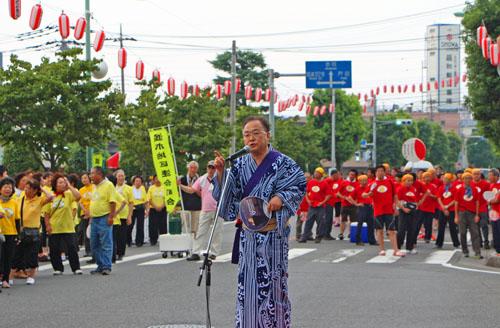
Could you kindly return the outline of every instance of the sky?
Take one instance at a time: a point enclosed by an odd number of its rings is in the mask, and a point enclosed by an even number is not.
[[[275,0],[233,1],[227,0],[205,1],[127,0],[90,0],[91,26],[93,30],[104,30],[108,36],[117,36],[121,23],[125,35],[138,40],[124,42],[128,55],[128,65],[125,70],[127,101],[133,101],[141,90],[135,84],[135,62],[140,59],[145,63],[145,76],[149,79],[154,68],[159,69],[163,81],[172,76],[179,86],[182,81],[203,86],[210,85],[217,73],[209,63],[217,54],[230,49],[232,40],[236,40],[237,47],[262,52],[269,67],[280,73],[305,73],[305,61],[320,60],[352,60],[353,87],[347,93],[367,93],[373,88],[384,85],[420,83],[423,72],[425,26],[438,23],[457,24],[461,21],[453,14],[463,10],[465,1],[455,0],[353,0],[347,1],[329,0],[319,1]],[[13,52],[22,59],[37,63],[42,56],[54,57],[55,48],[38,51],[24,48],[60,39],[58,32],[21,41],[15,38],[20,33],[30,32],[29,19],[32,6],[40,2],[44,11],[41,26],[56,25],[62,9],[69,17],[72,26],[85,13],[84,0],[22,0],[22,14],[18,20],[10,19],[6,1],[0,8],[0,49],[4,54],[4,66],[9,64],[9,57]],[[120,76],[117,60],[118,42],[105,41],[103,50],[92,55],[105,60],[109,68],[108,76],[119,88]],[[296,94],[311,94],[313,90],[305,88],[305,78],[277,78],[276,87],[280,98],[285,99]],[[401,105],[420,101],[420,95],[386,95],[379,98],[378,103],[386,107],[395,103]],[[293,108],[279,115],[305,115]],[[462,75],[466,66],[462,63]]]

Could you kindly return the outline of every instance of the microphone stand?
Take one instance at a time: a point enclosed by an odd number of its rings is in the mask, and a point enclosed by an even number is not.
[[[211,328],[210,307],[210,298],[211,276],[211,271],[212,261],[209,257],[210,249],[212,244],[215,231],[218,221],[220,210],[221,205],[226,193],[227,186],[228,182],[228,177],[230,170],[228,167],[225,172],[226,174],[226,179],[223,183],[223,186],[220,198],[217,206],[214,223],[212,227],[208,243],[206,250],[203,255],[204,257],[202,266],[200,268],[200,272],[197,284],[197,286],[201,286],[201,283],[205,272],[206,300],[206,328]],[[231,167],[232,162],[233,161],[229,161]]]

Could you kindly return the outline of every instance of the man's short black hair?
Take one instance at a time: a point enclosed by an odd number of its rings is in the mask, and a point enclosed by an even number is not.
[[[376,166],[375,170],[382,169],[383,169],[384,172],[386,172],[386,169],[384,165],[379,165],[377,166]]]
[[[358,175],[358,171],[356,169],[352,169],[348,172],[351,172],[355,173],[356,177]]]
[[[94,168],[93,166],[94,171],[99,174],[100,174],[104,179],[105,175],[103,168],[99,166],[95,166]]]
[[[264,117],[258,116],[250,116],[246,118],[245,119],[243,123],[243,128],[250,122],[255,121],[259,121],[263,126],[265,131],[268,132],[270,131],[270,127],[269,123]]]

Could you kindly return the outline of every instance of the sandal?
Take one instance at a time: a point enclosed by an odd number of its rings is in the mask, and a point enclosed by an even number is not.
[[[396,251],[398,252],[394,252],[394,256],[401,257],[405,257],[406,255],[405,253],[401,251]]]
[[[381,250],[379,253],[379,256],[385,256],[386,255],[386,251],[385,250]]]
[[[3,281],[2,286],[2,288],[6,288],[6,289],[11,287],[7,281]]]

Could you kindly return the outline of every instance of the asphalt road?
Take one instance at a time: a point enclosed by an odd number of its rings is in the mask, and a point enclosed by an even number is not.
[[[491,328],[499,326],[500,286],[500,272],[486,267],[479,260],[465,259],[448,244],[443,251],[434,250],[431,244],[419,244],[419,253],[402,259],[377,257],[378,249],[372,246],[359,247],[345,241],[299,244],[292,240],[290,246],[289,281],[293,315],[293,327],[382,327],[386,328],[413,327],[460,327]],[[16,280],[16,285],[0,294],[0,328],[43,327],[145,327],[180,324],[202,325],[205,321],[205,288],[196,286],[200,263],[188,263],[183,259],[162,259],[157,247],[146,246],[141,248],[129,248],[124,262],[115,265],[111,276],[90,276],[86,267],[83,276],[73,276],[68,268],[63,276],[53,277],[51,268],[44,262],[35,286],[26,286],[23,280]],[[214,265],[211,297],[212,323],[215,327],[234,327],[236,266],[224,261],[228,256],[222,256]],[[233,233],[232,225],[224,225],[223,255],[230,251]]]

